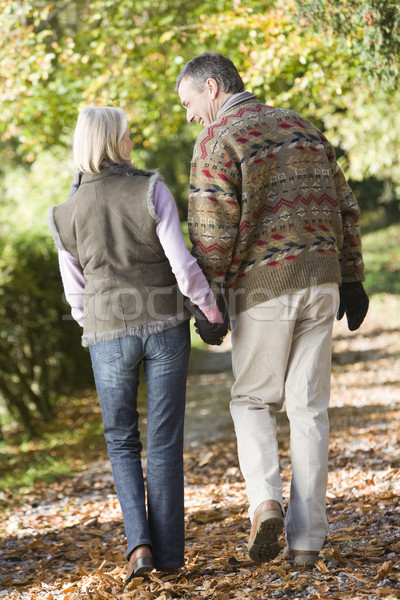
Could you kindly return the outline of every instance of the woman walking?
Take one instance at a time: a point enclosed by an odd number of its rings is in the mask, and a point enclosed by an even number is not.
[[[186,249],[174,200],[157,171],[141,171],[132,165],[129,157],[133,147],[125,113],[121,109],[106,107],[89,107],[79,114],[74,136],[74,158],[79,172],[67,201],[49,209],[49,223],[59,254],[60,268],[66,297],[72,308],[72,315],[83,328],[82,344],[89,348],[102,415],[105,437],[126,531],[128,568],[126,581],[155,567],[159,570],[175,570],[184,564],[183,434],[186,381],[190,347],[189,324],[190,314],[184,305],[185,295],[200,308],[211,323],[223,322],[213,294],[196,261]],[[139,366],[144,366],[148,398],[147,437],[147,491],[142,470],[137,395],[139,383]]]

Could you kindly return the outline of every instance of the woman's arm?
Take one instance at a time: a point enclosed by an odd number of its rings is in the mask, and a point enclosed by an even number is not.
[[[78,260],[66,250],[59,250],[58,255],[61,275],[66,299],[71,307],[71,314],[78,324],[83,327],[84,309],[84,296],[85,280],[81,266]]]
[[[159,181],[155,186],[154,202],[156,213],[160,220],[157,226],[156,231],[176,278],[180,291],[199,307],[211,323],[218,323],[223,321],[216,303],[214,295],[196,260],[187,249],[180,225],[178,213],[174,200],[168,188]],[[71,307],[71,314],[81,327],[83,325],[84,309],[84,296],[85,280],[80,263],[75,257],[65,250],[59,250],[59,265],[66,299]]]
[[[161,181],[156,183],[154,195],[154,207],[159,220],[156,231],[177,281],[180,291],[199,307],[211,323],[218,323],[223,321],[212,291],[196,260],[187,249],[181,228],[177,208],[171,192]]]

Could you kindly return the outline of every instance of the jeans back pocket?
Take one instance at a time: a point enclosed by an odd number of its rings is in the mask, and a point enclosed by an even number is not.
[[[90,346],[90,352],[96,359],[106,363],[109,363],[122,357],[121,345],[119,337],[115,339],[102,341],[97,343]]]

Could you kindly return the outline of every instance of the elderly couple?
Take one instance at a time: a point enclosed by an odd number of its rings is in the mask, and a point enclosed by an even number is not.
[[[327,534],[326,499],[329,427],[328,416],[333,321],[346,315],[350,331],[359,327],[368,311],[368,299],[362,284],[364,277],[360,238],[358,204],[336,161],[333,148],[321,131],[296,112],[262,104],[245,87],[232,61],[217,53],[207,52],[189,60],[177,77],[176,88],[190,124],[195,121],[203,126],[195,145],[191,166],[188,220],[192,253],[185,246],[174,199],[156,170],[139,170],[131,162],[132,143],[125,113],[118,108],[90,107],[80,113],[74,135],[74,156],[78,171],[66,202],[49,209],[49,223],[58,251],[63,285],[75,319],[83,328],[82,344],[89,347],[115,485],[125,523],[128,563],[126,580],[154,569],[171,572],[184,566],[183,434],[186,380],[190,347],[189,318],[194,313],[199,334],[208,343],[221,344],[230,320],[234,381],[230,408],[236,432],[240,468],[246,483],[251,524],[248,548],[250,559],[261,564],[280,554],[279,537],[285,525],[286,544],[283,557],[297,565],[314,566]],[[289,420],[292,473],[290,499],[285,512],[279,468],[275,414],[285,402]],[[137,403],[140,364],[144,367],[148,397],[146,481],[142,472]]]

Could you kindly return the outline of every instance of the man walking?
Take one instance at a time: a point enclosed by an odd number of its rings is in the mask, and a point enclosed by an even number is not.
[[[231,61],[220,54],[207,52],[194,58],[183,67],[175,84],[189,123],[197,122],[205,127],[196,140],[191,167],[188,221],[193,253],[214,290],[223,288],[231,319],[234,384],[232,388],[231,412],[236,432],[240,467],[245,479],[252,525],[249,541],[249,556],[258,563],[275,558],[280,551],[278,537],[283,528],[284,511],[276,434],[275,414],[285,402],[289,420],[292,479],[285,524],[287,545],[285,557],[299,565],[315,565],[327,534],[326,497],[329,431],[328,412],[331,369],[332,331],[335,314],[340,318],[346,313],[350,330],[360,327],[368,309],[368,299],[363,288],[364,272],[361,250],[358,204],[336,161],[333,148],[323,134],[305,119],[292,111],[264,105],[245,89],[239,73]]]

